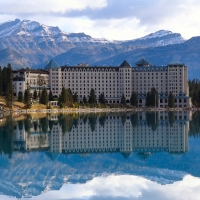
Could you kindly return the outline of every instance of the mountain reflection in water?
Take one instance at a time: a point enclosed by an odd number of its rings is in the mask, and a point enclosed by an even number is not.
[[[194,113],[192,117],[190,112],[182,111],[184,112],[155,112],[121,113],[57,114],[47,115],[40,118],[29,115],[20,116],[16,121],[12,120],[11,116],[5,118],[0,129],[0,151],[2,155],[0,158],[0,193],[3,194],[20,198],[24,196],[35,196],[50,190],[58,190],[66,183],[84,183],[99,176],[107,176],[112,174],[131,175],[137,175],[162,184],[171,183],[182,180],[185,175],[189,173],[195,176],[200,176],[200,170],[195,167],[190,165],[190,163],[200,161],[200,157],[194,156],[195,148],[191,154],[188,145],[188,136],[198,137],[200,125],[196,122],[200,119],[199,113]]]

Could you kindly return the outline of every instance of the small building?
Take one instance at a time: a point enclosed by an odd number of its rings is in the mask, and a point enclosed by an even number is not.
[[[49,73],[47,70],[37,69],[36,70],[27,68],[26,69],[14,70],[13,73],[13,82],[14,92],[17,97],[18,94],[20,90],[24,95],[25,90],[28,86],[30,89],[32,96],[35,89],[37,92],[38,93],[44,86],[48,91],[50,90],[49,83]],[[40,76],[43,83],[40,86],[38,82]]]

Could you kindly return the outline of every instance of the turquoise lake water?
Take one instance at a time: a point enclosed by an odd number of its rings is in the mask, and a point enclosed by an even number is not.
[[[38,199],[36,200],[51,199],[121,199],[200,199],[200,140],[199,136],[200,130],[200,112],[193,113],[186,111],[181,112],[157,112],[119,113],[61,114],[44,115],[40,118],[34,115],[24,115],[16,117],[14,121],[11,116],[5,117],[1,115],[0,138],[0,199]]]

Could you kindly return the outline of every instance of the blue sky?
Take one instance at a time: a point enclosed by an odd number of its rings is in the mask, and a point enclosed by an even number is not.
[[[200,0],[174,0],[172,1],[166,0],[99,0],[42,0],[44,1],[37,0],[0,0],[0,23],[17,18],[22,20],[27,19],[35,21],[51,26],[58,26],[62,30],[68,32],[83,32],[97,38],[105,38],[113,40],[124,40],[137,38],[162,29],[166,30],[170,30],[173,32],[181,33],[185,39],[200,35]]]

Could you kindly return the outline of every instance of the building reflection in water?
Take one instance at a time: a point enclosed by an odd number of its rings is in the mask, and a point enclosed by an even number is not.
[[[69,115],[59,114],[37,120],[27,117],[27,122],[19,121],[15,127],[14,134],[14,149],[26,151],[43,150],[53,152],[57,152],[70,154],[74,153],[81,154],[108,152],[120,152],[127,158],[132,152],[136,152],[139,154],[147,155],[155,152],[184,153],[188,150],[188,141],[189,123],[191,116],[190,112],[182,111],[184,112],[153,112],[123,113],[101,114]]]

